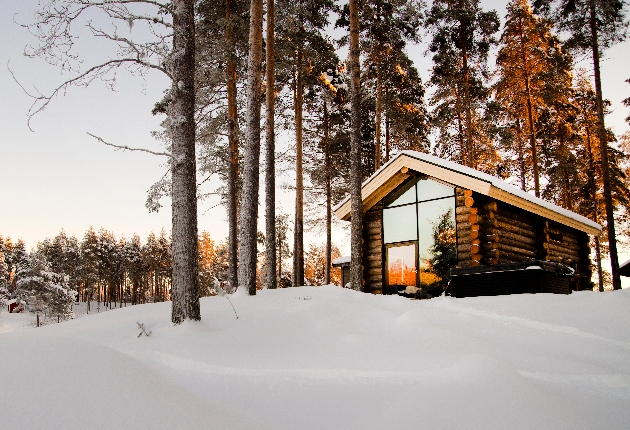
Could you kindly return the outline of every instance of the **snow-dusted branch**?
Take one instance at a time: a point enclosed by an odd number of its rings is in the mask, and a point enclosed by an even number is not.
[[[29,23],[18,23],[38,39],[38,43],[25,47],[24,55],[32,58],[37,57],[74,75],[49,92],[41,92],[36,88],[27,91],[18,81],[12,71],[13,78],[34,101],[28,112],[29,129],[31,118],[44,109],[57,94],[64,93],[71,86],[79,86],[86,87],[96,79],[100,79],[111,89],[115,88],[117,71],[122,67],[132,74],[143,76],[150,70],[159,70],[173,80],[170,68],[173,28],[172,22],[168,22],[173,12],[171,3],[152,0],[47,0],[41,4],[41,8],[34,13],[33,21]],[[75,47],[79,35],[75,26],[85,26],[94,36],[109,40],[119,48],[115,55],[85,69],[81,57]],[[130,34],[135,22],[145,23],[151,35],[151,40],[143,40],[142,33],[133,37],[121,34],[117,24],[122,22],[128,25]],[[100,23],[110,22],[103,27],[92,23],[92,13],[87,10],[99,12],[108,18]]]
[[[43,94],[35,87],[36,94],[32,94],[20,83],[11,69],[8,61],[7,68],[15,81],[22,89],[26,94],[34,100],[28,112],[28,125],[31,130],[30,123],[33,116],[45,109],[52,99],[60,93],[65,93],[68,87],[73,85],[86,87],[94,80],[100,78],[105,80],[105,75],[121,66],[125,64],[136,64],[144,67],[156,69],[168,74],[163,67],[132,58],[125,58],[110,60],[90,68],[86,71],[72,78],[65,81],[47,94]],[[115,78],[111,81],[109,86],[113,86]]]
[[[172,154],[165,152],[158,152],[147,149],[141,148],[134,148],[124,145],[118,145],[107,142],[101,138],[91,133],[87,132],[87,134],[105,145],[113,147],[117,149],[128,151],[134,151],[145,152],[153,155],[164,156],[168,157],[173,158]]]

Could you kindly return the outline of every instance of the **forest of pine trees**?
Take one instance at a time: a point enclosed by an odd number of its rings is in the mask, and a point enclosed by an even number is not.
[[[198,295],[209,294],[216,279],[228,291],[242,290],[253,296],[261,285],[268,287],[332,282],[331,261],[338,253],[331,240],[332,206],[349,192],[352,203],[352,287],[361,291],[361,183],[398,151],[410,149],[431,153],[500,177],[527,191],[607,226],[603,235],[593,240],[600,290],[605,288],[601,259],[611,256],[613,288],[619,288],[617,247],[625,242],[630,203],[628,138],[621,143],[604,121],[611,104],[601,94],[600,58],[606,49],[627,37],[626,3],[621,0],[509,0],[504,18],[496,10],[484,10],[478,0],[433,0],[428,6],[419,0],[314,1],[256,0],[146,2],[46,1],[31,28],[41,44],[26,53],[52,61],[61,58],[76,60],[66,48],[72,22],[89,8],[101,12],[106,20],[151,27],[155,41],[125,39],[95,28],[94,34],[119,44],[119,58],[101,63],[63,84],[51,95],[36,100],[43,109],[53,96],[73,85],[84,85],[126,66],[133,74],[156,68],[171,78],[172,86],[156,104],[153,113],[164,116],[163,130],[156,133],[165,143],[168,171],[149,191],[147,208],[159,211],[161,196],[173,198],[172,242],[164,233],[142,244],[139,237],[117,240],[110,232],[90,230],[81,241],[62,235],[41,243],[31,254],[9,242],[3,244],[4,260],[0,259],[0,298],[17,290],[14,274],[22,259],[34,258],[29,270],[45,270],[68,276],[63,288],[75,289],[81,299],[110,303],[174,300],[173,322],[199,318]],[[220,194],[229,225],[228,239],[217,246],[207,234],[197,234],[197,200]],[[293,219],[276,212],[276,177],[289,170],[296,175],[289,188],[296,192]],[[431,72],[423,77],[408,55],[411,43],[433,61]],[[304,248],[305,228],[325,235],[324,248]],[[204,195],[199,185],[216,176],[225,185]],[[592,55],[592,69],[575,68],[575,55]],[[263,213],[267,220],[264,233],[258,231],[258,219]],[[349,50],[348,60],[338,57],[341,48]],[[261,182],[266,183],[264,204],[260,197]],[[291,268],[283,267],[283,259],[292,258]]]
[[[117,238],[113,233],[102,228],[97,231],[90,228],[80,240],[73,236],[69,236],[62,230],[55,238],[42,240],[30,252],[26,250],[24,242],[0,237],[0,305],[4,306],[9,297],[22,302],[28,310],[40,314],[42,323],[64,320],[72,317],[72,303],[85,303],[87,313],[130,305],[169,301],[172,293],[172,240],[163,229],[159,235],[152,233],[143,241],[136,233],[129,239],[123,237]],[[217,244],[205,230],[199,235],[198,242],[199,255],[198,264],[200,296],[211,296],[227,289],[229,276],[229,252],[227,240]],[[326,262],[326,246],[311,244],[305,258],[305,276],[307,285],[321,285],[325,283]],[[276,261],[285,263],[277,268],[281,286],[290,286],[290,271],[287,263],[289,244],[285,227],[286,215],[278,223],[278,250],[285,250]],[[340,269],[334,269],[330,275],[330,281],[339,285],[341,280]],[[264,264],[257,270],[257,289],[263,288],[262,272]],[[332,244],[332,259],[342,256],[336,245]],[[265,261],[264,254],[259,260]]]

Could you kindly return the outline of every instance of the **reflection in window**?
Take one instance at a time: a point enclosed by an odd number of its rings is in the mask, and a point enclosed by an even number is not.
[[[390,285],[403,286],[416,286],[416,278],[417,274],[416,261],[416,247],[414,243],[409,245],[406,245],[390,247],[387,250],[387,262],[388,284]]]
[[[387,246],[387,283],[392,286],[407,286],[406,291],[414,293],[412,286],[421,288],[418,297],[432,297],[441,294],[448,282],[451,268],[457,265],[455,222],[455,195],[454,188],[426,177],[411,179],[384,199],[383,220],[383,238],[385,244],[401,243],[397,246]]]
[[[415,240],[417,239],[416,206],[415,203],[410,205],[385,209],[383,211],[383,219],[384,241],[386,243],[391,243]]]
[[[417,193],[418,201],[423,201],[441,198],[446,197],[454,196],[454,191],[453,187],[442,184],[431,179],[422,179],[417,182]]]
[[[396,206],[412,203],[416,202],[415,180],[410,180],[404,184],[393,192],[388,196],[386,198],[384,203],[385,207]]]
[[[454,198],[448,198],[419,204],[419,229],[420,233],[419,246],[420,285],[427,294],[431,296],[439,295],[445,288],[450,277],[450,269],[457,265],[456,238],[454,211]]]

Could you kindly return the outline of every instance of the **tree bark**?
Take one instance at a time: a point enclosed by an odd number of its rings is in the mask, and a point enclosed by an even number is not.
[[[376,63],[377,73],[376,107],[375,120],[375,171],[380,170],[381,162],[381,125],[382,121],[381,117],[382,111],[382,81],[380,59]]]
[[[330,150],[329,127],[329,116],[327,102],[324,97],[323,109],[324,117],[324,138],[325,162],[326,210],[326,238],[325,261],[324,284],[330,284],[331,268],[332,229],[332,205],[331,182],[331,178],[332,174],[331,169]]]
[[[615,227],[614,210],[612,199],[611,181],[610,176],[608,154],[608,146],[604,119],[603,100],[601,84],[600,61],[597,20],[594,0],[590,0],[590,17],[589,22],[591,34],[593,63],[598,121],[598,133],[600,144],[602,174],[604,189],[604,198],[606,210],[607,225],[611,266],[613,289],[616,290],[621,288],[619,273],[619,267]]]
[[[266,260],[265,271],[265,283],[267,289],[276,289],[277,285],[276,270],[276,239],[275,216],[275,131],[274,119],[275,107],[274,73],[275,19],[274,0],[267,0],[266,58],[266,136],[265,159],[265,206],[266,232],[265,255]]]
[[[169,119],[173,159],[171,168],[172,184],[172,323],[179,324],[186,319],[201,320],[199,300],[198,275],[197,192],[195,146],[195,123],[194,119],[195,97],[194,79],[195,49],[194,0],[174,0],[173,5],[173,40],[172,69],[173,81],[171,91],[172,102],[169,108]]]
[[[226,27],[225,34],[228,53],[226,64],[227,99],[228,107],[228,121],[229,161],[227,190],[228,220],[229,230],[228,241],[229,259],[228,278],[229,289],[232,293],[238,286],[238,222],[237,218],[239,189],[238,184],[238,160],[239,156],[237,98],[236,73],[236,68],[234,62],[235,51],[232,37],[231,12],[230,8],[232,0],[226,0]]]
[[[349,4],[350,14],[350,37],[349,66],[351,82],[350,104],[351,108],[351,140],[350,173],[351,217],[351,254],[350,279],[352,288],[359,291],[363,291],[362,257],[362,221],[363,215],[361,189],[362,176],[361,161],[361,99],[359,58],[360,54],[359,41],[359,9],[358,0],[350,0]]]
[[[386,112],[385,127],[385,141],[386,147],[385,151],[386,153],[385,157],[385,161],[388,162],[390,158],[390,121],[389,117]]]
[[[239,287],[244,289],[251,295],[256,295],[257,241],[258,201],[259,193],[260,147],[260,111],[262,63],[262,34],[263,0],[252,0],[250,7],[250,23],[247,83],[247,99],[246,118],[247,126],[246,139],[244,147],[243,186],[241,193],[240,220],[240,228],[239,235],[240,249],[238,267],[238,275]]]
[[[465,104],[466,137],[467,158],[466,161],[467,166],[473,168],[475,167],[475,163],[472,133],[472,115],[471,110],[472,108],[471,103],[468,61],[467,43],[468,29],[460,22],[461,27],[460,30],[460,37],[462,60],[464,76]]]
[[[586,144],[589,167],[588,183],[593,203],[593,211],[592,216],[593,221],[598,222],[599,217],[599,213],[597,199],[597,189],[595,181],[596,172],[591,144],[591,136],[588,123],[585,124],[586,138]],[[596,262],[598,277],[598,289],[600,292],[604,292],[603,271],[601,260],[601,256],[599,236],[594,234],[596,257]]]
[[[304,266],[303,231],[303,209],[304,205],[303,194],[303,93],[303,51],[300,46],[297,53],[297,59],[294,107],[295,119],[296,147],[296,185],[295,208],[294,238],[293,257],[293,286],[298,287],[304,285]]]
[[[534,184],[534,188],[536,197],[540,197],[540,188],[539,169],[537,156],[537,152],[534,121],[533,116],[533,109],[531,97],[530,80],[527,64],[527,59],[524,47],[522,23],[521,25],[520,30],[521,51],[523,64],[523,69],[525,85],[528,120],[528,131],[532,157]]]

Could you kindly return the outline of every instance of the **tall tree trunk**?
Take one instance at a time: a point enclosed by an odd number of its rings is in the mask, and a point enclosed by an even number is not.
[[[468,147],[466,143],[467,142],[464,136],[464,128],[462,116],[462,106],[459,85],[455,85],[454,88],[455,88],[457,116],[458,136],[459,143],[460,147],[461,157],[461,163],[464,165],[468,165]]]
[[[362,249],[362,223],[363,215],[361,189],[362,178],[361,153],[361,103],[360,70],[359,58],[360,54],[359,39],[359,9],[358,0],[350,0],[349,4],[350,12],[350,37],[349,66],[351,82],[350,104],[351,108],[351,140],[350,173],[351,219],[351,256],[350,277],[352,289],[363,291]]]
[[[280,282],[280,287],[283,287],[282,276],[282,261],[283,257],[282,250],[282,243],[277,243],[276,246],[277,251],[278,255],[277,262],[277,277],[279,284]]]
[[[385,127],[385,133],[386,153],[386,157],[385,161],[388,162],[390,158],[390,121],[389,117],[386,112]]]
[[[600,64],[600,59],[597,22],[595,6],[594,0],[590,0],[590,25],[592,45],[593,66],[595,78],[595,86],[598,122],[598,135],[600,143],[601,161],[607,224],[613,288],[616,290],[621,288],[619,273],[619,267],[614,219],[614,209],[612,199],[612,194],[608,155],[608,146],[604,118],[603,99],[601,85]]]
[[[256,295],[257,241],[258,201],[259,192],[260,120],[261,79],[262,71],[262,34],[263,0],[252,0],[250,7],[250,21],[249,48],[247,80],[247,111],[246,116],[247,126],[246,141],[244,147],[243,184],[241,195],[239,240],[240,244],[239,263],[238,267],[239,287],[243,288],[251,295]]]
[[[228,283],[230,292],[234,291],[238,285],[238,222],[237,218],[239,197],[238,176],[238,166],[239,150],[237,101],[236,68],[234,60],[235,50],[232,36],[231,7],[232,0],[226,0],[226,24],[225,35],[228,52],[226,64],[226,73],[228,116],[228,125],[229,159],[227,194],[228,216],[229,233],[228,238],[229,265],[228,272]]]
[[[520,122],[520,120],[517,120],[517,125],[519,129],[518,140],[518,152],[519,168],[521,187],[522,191],[526,191],[526,178],[525,165],[523,145],[522,138],[522,132]]]
[[[303,89],[303,52],[302,47],[298,48],[297,59],[294,107],[295,115],[296,151],[296,185],[295,208],[294,240],[293,255],[293,286],[298,287],[304,285],[304,261],[303,238],[303,159]]]
[[[381,127],[382,119],[381,121],[382,107],[382,83],[381,68],[380,59],[378,59],[376,64],[377,80],[376,102],[375,127],[375,171],[380,169],[381,163]]]
[[[520,36],[524,78],[526,97],[526,102],[528,118],[528,132],[532,157],[534,184],[534,189],[536,197],[540,197],[540,188],[539,169],[537,155],[537,151],[533,113],[532,99],[531,95],[529,71],[527,65],[528,64],[524,46],[522,30],[522,20],[521,18]]]
[[[265,283],[267,289],[276,289],[277,285],[276,270],[276,239],[275,216],[275,146],[274,105],[275,101],[274,78],[274,52],[275,38],[274,31],[275,27],[274,0],[267,0],[266,58],[266,136],[265,159],[265,203],[266,231],[265,254],[266,258],[265,273]]]
[[[587,123],[585,128],[587,137],[587,151],[589,166],[589,181],[589,188],[593,204],[592,221],[598,222],[599,216],[595,178],[596,176],[596,172],[591,144],[591,137],[590,130]],[[599,236],[595,234],[595,243],[596,261],[598,277],[598,289],[600,292],[604,292],[603,275],[603,270],[601,260],[601,254]]]
[[[470,84],[468,61],[467,40],[468,34],[468,30],[461,22],[460,35],[461,49],[464,80],[465,111],[466,131],[466,140],[467,156],[466,163],[468,167],[475,168],[475,162],[472,132],[472,122]]]
[[[329,116],[326,98],[324,97],[323,107],[324,119],[324,139],[325,161],[326,211],[326,238],[325,263],[324,284],[330,284],[331,268],[332,226],[332,206],[331,183],[331,169],[330,150],[329,127]]]
[[[198,276],[197,192],[195,146],[195,123],[194,119],[195,97],[194,78],[195,56],[195,43],[194,0],[173,0],[173,45],[172,66],[173,84],[171,90],[172,101],[169,110],[170,130],[172,141],[172,149],[173,159],[171,167],[172,185],[172,323],[179,324],[186,319],[201,320],[199,299]]]

